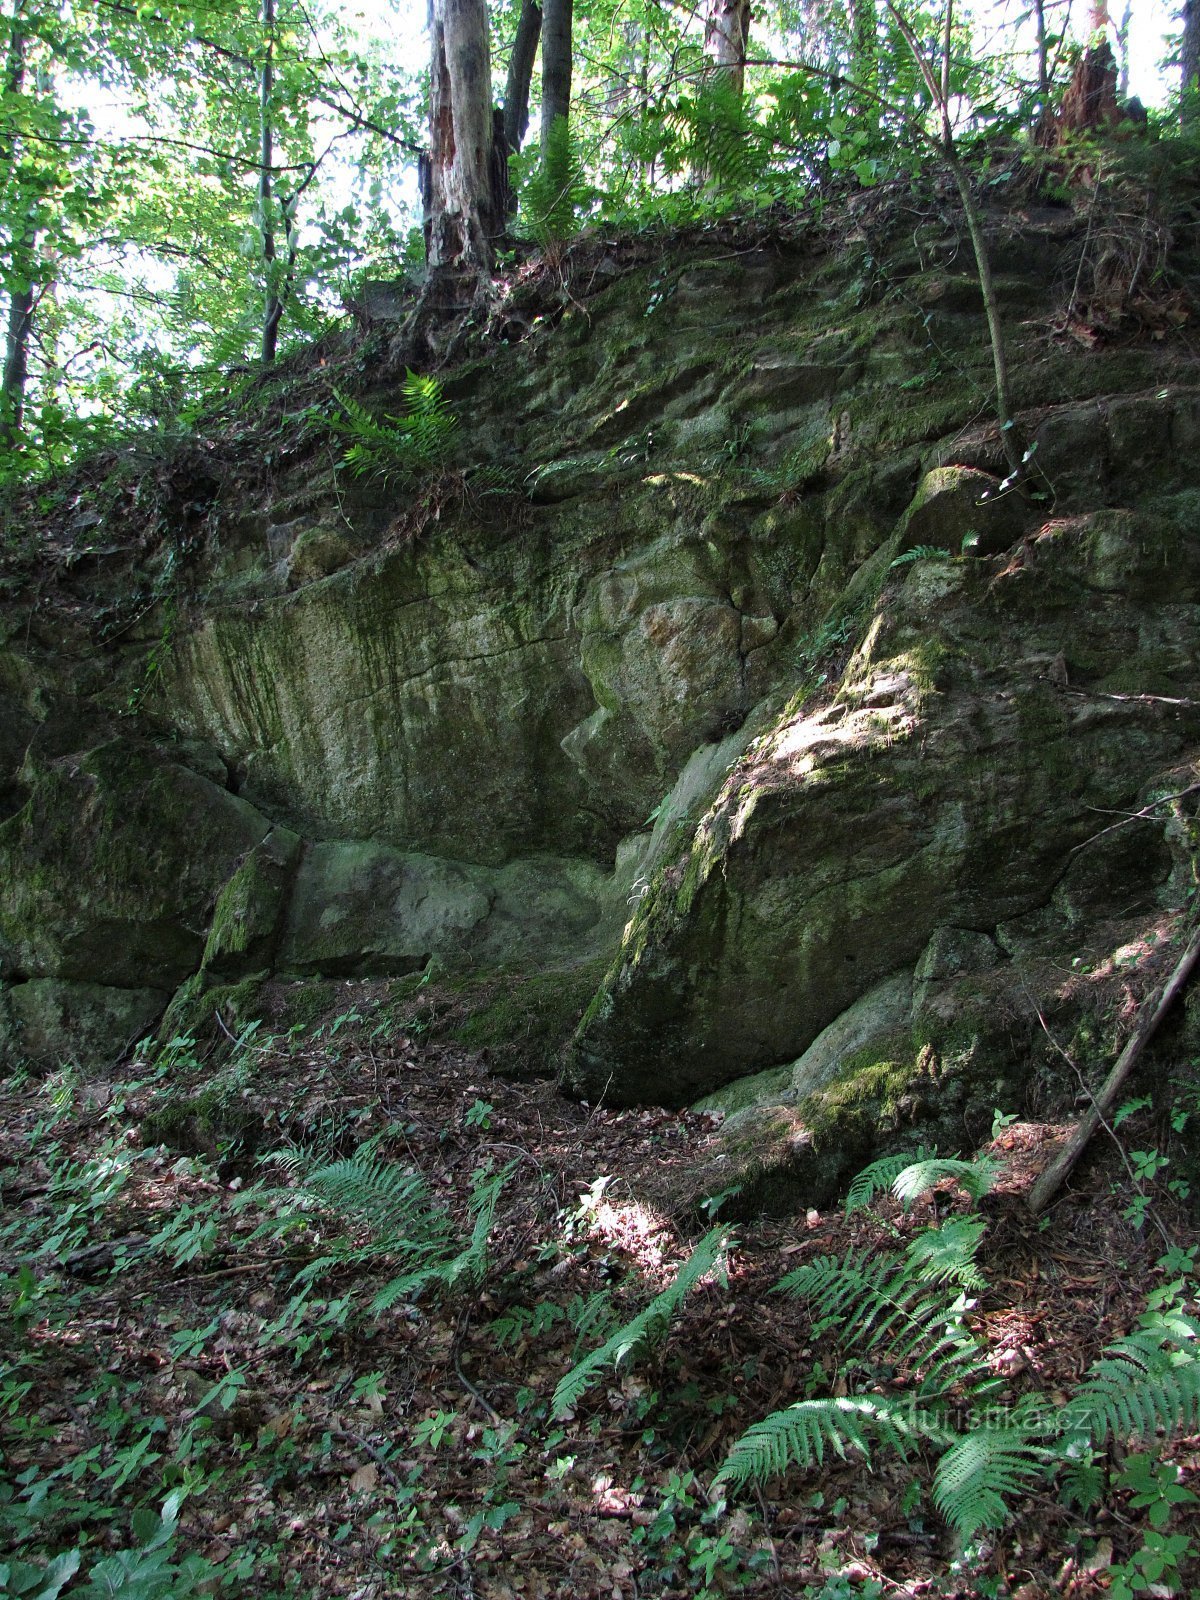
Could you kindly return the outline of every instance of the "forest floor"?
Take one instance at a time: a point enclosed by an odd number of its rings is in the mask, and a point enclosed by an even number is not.
[[[949,1180],[906,1210],[886,1193],[871,1207],[730,1224],[726,1257],[624,1362],[606,1364],[570,1403],[553,1404],[564,1375],[665,1288],[713,1219],[680,1216],[672,1198],[714,1134],[707,1116],[583,1106],[558,1098],[552,1083],[493,1076],[482,1059],[408,1028],[369,985],[347,985],[344,1011],[323,1025],[262,1043],[256,1034],[220,1066],[183,1042],[108,1073],[15,1074],[0,1085],[0,1441],[0,1593],[172,1596],[208,1593],[621,1600],[652,1596],[1120,1595],[1183,1593],[1196,1578],[1189,1485],[1200,1490],[1200,1436],[1102,1459],[1095,1502],[1071,1508],[1049,1470],[1011,1497],[1009,1522],[964,1546],[934,1509],[934,1449],[864,1460],[854,1449],[739,1493],[713,1493],[713,1478],[738,1436],[773,1410],[809,1396],[900,1393],[913,1376],[843,1328],[819,1326],[804,1299],[772,1292],[781,1275],[817,1258],[892,1251],[973,1203]],[[1194,1311],[1197,1228],[1166,1189],[1139,1191],[1113,1142],[1104,1137],[1041,1224],[1022,1199],[1059,1129],[999,1117],[992,1151],[1000,1175],[975,1210],[985,1223],[966,1326],[996,1384],[989,1417],[1033,1394],[1061,1408],[1107,1342],[1130,1332],[1151,1296]],[[480,1218],[475,1243],[455,1281],[406,1290],[397,1227],[410,1241],[406,1266],[449,1260]]]

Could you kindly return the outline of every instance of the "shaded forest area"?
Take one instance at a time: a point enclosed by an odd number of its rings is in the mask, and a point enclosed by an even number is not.
[[[1177,98],[1149,116],[1126,95],[1122,28],[1097,11],[1073,44],[1063,15],[1040,3],[988,52],[977,20],[948,6],[746,7],[435,4],[428,74],[299,3],[267,0],[257,12],[15,3],[0,101],[5,296],[3,690],[3,998],[0,1100],[0,1594],[181,1600],[196,1594],[535,1597],[1161,1596],[1196,1592],[1199,1449],[1196,1000],[1179,999],[1048,1210],[1034,1216],[1029,1193],[1167,981],[1194,924],[1192,682],[1194,589],[1188,447],[1194,370],[1197,14],[1182,15]],[[621,711],[591,630],[563,682],[580,703],[546,746],[592,803],[613,748],[657,795],[561,809],[606,868],[635,839],[627,881],[563,847],[565,890],[537,879],[522,923],[496,887],[510,863],[462,853],[452,891],[518,939],[593,895],[613,929],[568,967],[463,982],[423,945],[306,950],[316,981],[297,982],[296,876],[320,859],[408,872],[395,838],[259,813],[253,767],[187,733],[183,661],[214,617],[238,631],[330,612],[391,613],[467,594],[466,660],[486,601],[542,558],[556,572],[643,505],[667,505],[684,550],[759,538],[782,596],[682,593],[681,613],[718,613],[746,683],[667,749],[586,740]],[[740,1108],[664,1110],[636,1079],[639,1036],[677,1037],[622,1003],[667,966],[637,961],[678,936],[697,994],[725,947],[688,954],[687,912],[739,882],[718,826],[770,765],[752,689],[798,740],[877,713],[867,773],[983,680],[998,702],[1041,711],[1020,747],[1079,806],[1052,847],[1072,859],[1111,829],[1155,843],[1106,857],[1057,925],[1050,893],[1014,912],[984,907],[966,973],[1026,1075],[980,1066],[970,1128],[933,1149],[913,1108],[951,1082],[952,1030],[823,1084],[836,1146],[865,1125],[863,1171],[838,1169],[820,1203],[766,1216],[724,1130]],[[168,905],[144,942],[104,873],[66,936],[33,923],[95,839],[45,796],[99,793],[87,826],[122,837],[124,794],[163,796],[175,781],[246,832],[196,889],[185,824],[123,837],[125,876]],[[763,326],[719,374],[750,420],[714,400],[712,305],[753,281],[789,315],[824,318],[825,366]],[[34,1052],[40,997],[66,994],[118,1033],[141,996],[128,1046]],[[1034,661],[1030,698],[934,635],[984,617]],[[1034,310],[1029,272],[992,270],[1026,228],[1074,268]],[[1071,790],[1070,750],[1107,715],[1129,730],[1099,789]],[[1051,975],[1016,1023],[986,973],[1020,973],[1021,939]],[[1082,647],[1078,576],[1129,660],[1127,679]],[[963,956],[938,926],[896,960],[929,989]],[[560,439],[535,386],[543,363],[568,418],[593,359],[596,410]],[[706,353],[667,370],[645,331],[662,308]],[[655,666],[679,644],[653,572]],[[521,839],[540,867],[556,809],[517,795],[546,834]],[[885,397],[867,419],[842,397],[869,376]],[[365,695],[349,681],[331,719],[353,728]],[[598,589],[633,563],[620,547],[596,567]],[[629,344],[583,351],[604,316]],[[698,751],[711,791],[675,791]],[[1006,837],[1032,841],[1039,817],[1001,817]],[[456,804],[430,780],[432,835]],[[693,1101],[690,1059],[663,1097]],[[775,664],[756,689],[747,663],[761,647]],[[508,373],[510,401],[471,406]],[[604,384],[643,361],[615,405]],[[796,1050],[755,1045],[786,1074]]]

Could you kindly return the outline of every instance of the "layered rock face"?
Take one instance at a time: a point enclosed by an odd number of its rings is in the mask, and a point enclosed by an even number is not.
[[[1005,486],[1001,441],[984,417],[990,359],[977,291],[948,239],[894,220],[858,254],[808,237],[631,267],[548,330],[446,378],[464,468],[406,495],[354,484],[315,459],[291,468],[262,502],[214,519],[205,549],[162,608],[110,647],[5,620],[0,846],[0,1033],[10,1058],[112,1053],[149,1026],[171,997],[267,974],[399,977],[437,964],[459,974],[556,972],[612,962],[564,1057],[563,1085],[584,1098],[683,1105],[714,1093],[728,1112],[730,1170],[767,1203],[776,1177],[826,1193],[860,1154],[920,1123],[961,1144],[999,1095],[1019,1093],[1032,1016],[1051,1005],[1054,962],[1168,929],[1191,873],[1186,800],[1103,834],[1113,820],[1187,788],[1200,742],[1200,493],[1190,485],[1200,430],[1200,378],[1186,354],[1154,348],[1074,355],[1048,343],[1046,285],[1077,243],[1070,220],[1049,215],[1017,237],[995,230],[1002,299],[1013,333],[1027,464],[1022,482]]]

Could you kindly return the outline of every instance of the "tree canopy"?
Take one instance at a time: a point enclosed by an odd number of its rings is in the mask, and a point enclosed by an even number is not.
[[[67,458],[93,431],[160,422],[327,326],[364,276],[422,272],[427,234],[432,263],[491,271],[498,251],[563,237],[592,220],[609,226],[680,221],[722,210],[812,203],[832,180],[868,185],[952,149],[995,168],[1053,134],[1055,110],[1082,45],[1068,37],[1066,0],[1040,0],[976,15],[925,0],[856,0],[848,9],[819,0],[708,0],[702,8],[671,0],[435,0],[431,54],[384,11],[357,20],[325,0],[191,0],[168,6],[132,6],[120,0],[11,0],[2,20],[4,68],[0,89],[0,272],[7,335],[0,408],[8,471],[44,470]],[[1192,84],[1170,115],[1188,114],[1195,91],[1195,17],[1185,6],[1180,59]],[[1095,30],[1128,39],[1102,9],[1090,18]],[[467,218],[464,196],[474,193],[483,210]],[[429,215],[420,218],[418,167]]]

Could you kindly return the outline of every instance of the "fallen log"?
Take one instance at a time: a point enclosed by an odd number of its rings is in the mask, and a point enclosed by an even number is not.
[[[1035,1215],[1042,1212],[1073,1169],[1096,1130],[1106,1119],[1124,1082],[1190,977],[1200,955],[1200,927],[1197,927],[1171,975],[1157,993],[1153,1006],[1145,1007],[1133,1032],[1093,1102],[1092,1108],[1081,1120],[1074,1134],[1033,1184],[1027,1200],[1030,1211]]]

